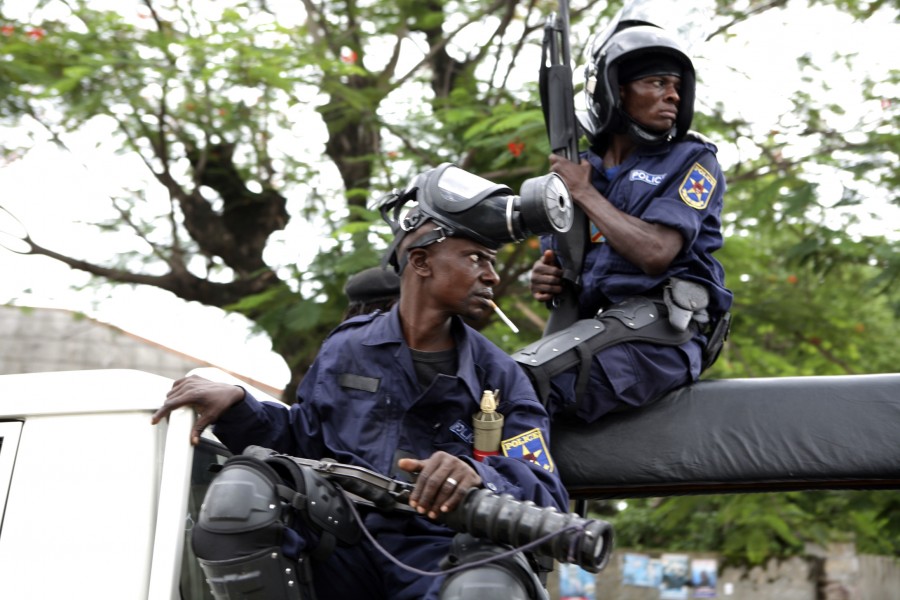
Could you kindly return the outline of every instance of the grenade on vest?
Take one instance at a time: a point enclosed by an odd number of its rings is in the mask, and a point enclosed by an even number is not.
[[[487,456],[499,455],[504,416],[496,411],[499,394],[499,390],[493,392],[486,390],[483,394],[480,405],[480,410],[473,415],[474,441],[473,457],[480,462]]]

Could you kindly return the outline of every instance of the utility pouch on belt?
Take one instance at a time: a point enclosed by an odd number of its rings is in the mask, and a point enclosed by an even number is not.
[[[669,313],[669,321],[678,331],[686,331],[691,320],[696,321],[701,327],[709,322],[709,317],[706,309],[709,303],[709,294],[706,288],[700,284],[694,282],[672,277],[664,289],[663,298]]]
[[[576,383],[576,398],[581,398],[588,382],[593,355],[605,348],[626,341],[646,341],[662,345],[680,345],[690,340],[694,333],[693,327],[679,332],[663,316],[665,308],[647,297],[635,296],[618,303],[600,313],[596,318],[579,320],[568,328],[540,339],[512,355],[530,376],[541,401],[546,405],[551,391],[550,378],[579,365]]]
[[[714,327],[705,328],[711,320],[706,309],[709,302],[709,292],[702,284],[676,278],[671,278],[664,290],[664,301],[668,310],[670,323],[677,329],[684,331],[693,320],[707,336],[707,342],[703,350],[701,371],[705,371],[715,363],[729,334],[731,322],[731,315],[728,311],[716,321]]]

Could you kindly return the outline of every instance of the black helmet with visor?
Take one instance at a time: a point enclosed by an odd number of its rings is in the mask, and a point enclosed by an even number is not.
[[[626,133],[641,145],[654,145],[683,138],[690,127],[693,118],[696,82],[694,67],[691,60],[674,37],[660,27],[642,21],[621,21],[613,26],[612,33],[600,36],[591,49],[588,64],[585,69],[585,95],[587,111],[580,116],[580,123],[592,145],[608,134]],[[653,131],[639,124],[623,110],[619,90],[621,84],[647,75],[676,75],[681,78],[679,108],[675,124],[668,132]]]

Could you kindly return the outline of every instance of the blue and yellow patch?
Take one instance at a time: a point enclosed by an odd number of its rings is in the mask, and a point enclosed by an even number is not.
[[[679,189],[679,193],[683,201],[689,206],[698,210],[705,209],[707,206],[717,183],[714,177],[703,167],[699,163],[695,163],[690,171],[685,177]]]
[[[541,431],[536,428],[501,442],[501,448],[504,455],[508,457],[521,459],[538,465],[545,470],[552,472],[554,471],[554,465]]]
[[[605,237],[596,225],[592,222],[590,222],[590,238],[592,243],[603,243],[607,240]]]

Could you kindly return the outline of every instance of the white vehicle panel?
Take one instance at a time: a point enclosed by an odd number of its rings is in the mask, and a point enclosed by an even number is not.
[[[146,598],[155,525],[163,428],[150,427],[148,412],[135,412],[128,414],[81,415],[36,417],[27,420],[21,436],[0,539],[0,597],[16,599],[70,597],[79,590],[89,591],[94,598]]]

